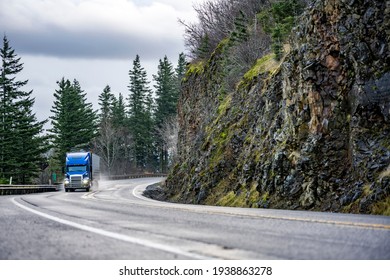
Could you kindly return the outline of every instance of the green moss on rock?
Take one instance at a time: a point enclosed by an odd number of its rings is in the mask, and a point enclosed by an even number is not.
[[[271,72],[275,70],[279,65],[280,64],[279,62],[275,60],[275,54],[271,53],[271,54],[266,55],[259,59],[257,61],[252,68],[247,71],[242,78],[238,85],[238,88],[242,88],[245,87],[250,84],[256,79],[258,78],[258,76],[267,72]]]

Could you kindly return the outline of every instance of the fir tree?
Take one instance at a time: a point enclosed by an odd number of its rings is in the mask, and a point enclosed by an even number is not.
[[[151,111],[153,106],[151,100],[151,92],[149,88],[149,83],[147,80],[147,73],[141,65],[139,56],[138,54],[133,62],[133,68],[129,72],[130,84],[128,87],[130,92],[128,100],[129,100],[129,129],[132,135],[132,143],[133,161],[137,169],[143,170],[147,167],[148,161],[151,157],[152,143]]]
[[[247,19],[244,13],[245,12],[239,11],[239,15],[235,18],[234,23],[234,28],[230,36],[230,43],[235,43],[233,42],[241,43],[247,40],[248,39],[247,26]]]
[[[99,100],[100,109],[100,113],[99,115],[100,119],[100,123],[101,123],[113,116],[112,115],[112,112],[115,99],[115,96],[111,93],[111,89],[109,85],[107,85],[103,90],[103,91],[99,96],[98,100]]]
[[[72,84],[69,80],[62,79],[57,83],[59,87],[54,94],[55,100],[51,110],[54,115],[50,117],[52,125],[52,129],[50,131],[53,135],[53,142],[56,152],[56,156],[59,161],[63,162],[65,158],[65,153],[73,149],[90,149],[92,140],[95,136],[97,127],[96,122],[97,117],[95,112],[92,108],[92,104],[87,102],[86,95],[81,88],[79,82],[75,79]]]
[[[126,107],[123,96],[120,92],[118,97],[117,99],[114,95],[114,98],[112,106],[112,117],[114,126],[120,128],[124,128],[128,122],[126,114]]]
[[[178,94],[177,89],[177,82],[173,68],[172,64],[171,64],[168,59],[165,55],[164,59],[159,61],[158,70],[157,75],[152,75],[156,83],[155,87],[156,103],[156,114],[155,112],[157,126],[161,125],[167,117],[171,116],[176,114],[176,110]]]
[[[40,166],[43,160],[43,153],[48,150],[44,137],[40,135],[43,130],[43,126],[46,121],[38,122],[32,110],[35,100],[31,97],[32,91],[26,92],[21,89],[26,86],[29,81],[18,81],[15,76],[23,70],[23,65],[15,53],[14,49],[10,47],[8,39],[4,36],[3,39],[3,46],[0,50],[0,54],[2,62],[0,72],[0,173],[0,177],[6,178],[13,177],[13,182],[22,184],[29,183],[38,175]]]
[[[28,97],[21,101],[16,105],[19,107],[15,117],[14,143],[13,144],[15,156],[16,170],[16,174],[15,182],[18,182],[22,184],[31,183],[34,178],[36,178],[40,171],[40,165],[46,160],[42,157],[48,150],[47,136],[41,136],[43,125],[47,121],[37,122],[35,115],[32,111],[32,108],[34,104],[34,98]]]
[[[177,91],[180,92],[182,79],[184,78],[186,71],[186,64],[187,64],[185,55],[184,53],[180,53],[179,56],[178,63],[175,69],[175,71],[177,83],[176,88],[177,86]]]
[[[199,46],[196,52],[197,57],[201,59],[203,59],[207,58],[210,54],[211,51],[210,40],[208,33],[207,33],[201,37]]]
[[[96,152],[101,158],[109,177],[111,174],[112,168],[118,155],[119,148],[120,144],[119,134],[117,129],[113,124],[113,108],[115,100],[115,96],[111,92],[111,88],[107,85],[103,90],[98,99],[100,107],[99,122],[99,129],[97,137],[95,139],[95,148]]]
[[[156,126],[158,131],[162,131],[162,127],[166,120],[172,116],[176,115],[176,110],[178,94],[177,85],[178,87],[177,81],[173,67],[166,55],[162,61],[160,58],[157,75],[153,76],[156,83],[155,87],[156,103],[156,114],[155,112]],[[160,172],[167,172],[168,160],[168,152],[163,140],[162,139],[161,135],[158,135],[157,142],[159,152]]]
[[[290,33],[295,23],[296,19],[303,11],[306,4],[304,0],[280,0],[282,1],[277,1],[271,4],[271,7],[259,13],[258,18],[263,28],[266,33],[271,34],[272,40],[272,49],[275,54],[275,57],[278,61],[282,58],[284,50],[283,49],[283,45]]]
[[[112,120],[113,126],[117,131],[117,137],[119,141],[119,150],[118,155],[116,160],[113,164],[113,168],[117,174],[124,174],[128,173],[131,167],[131,155],[132,139],[129,130],[128,126],[129,122],[126,111],[126,106],[123,95],[120,92],[118,98],[114,97],[112,112]]]

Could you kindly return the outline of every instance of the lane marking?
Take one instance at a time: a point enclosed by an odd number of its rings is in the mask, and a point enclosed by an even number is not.
[[[326,220],[306,218],[301,218],[272,215],[253,213],[233,213],[232,211],[228,212],[222,210],[226,210],[226,208],[222,209],[215,208],[215,209],[196,208],[197,205],[191,205],[171,204],[167,202],[163,202],[154,200],[146,197],[137,193],[139,188],[144,188],[144,185],[140,185],[133,188],[132,192],[133,196],[141,200],[151,202],[155,204],[154,206],[166,207],[167,208],[184,210],[199,213],[215,214],[256,218],[276,219],[290,221],[310,222],[314,223],[327,224],[331,224],[341,226],[345,226],[365,228],[372,229],[379,229],[390,230],[390,224],[375,224],[356,222],[339,221],[331,220]],[[213,207],[211,206],[205,206],[208,207]]]
[[[142,189],[148,184],[143,184],[134,187],[131,192],[134,197],[140,200],[151,203],[143,206],[159,208],[163,208],[174,209],[196,213],[201,213],[230,216],[254,218],[260,218],[290,221],[304,222],[324,224],[328,224],[332,225],[354,227],[377,230],[390,230],[390,224],[372,223],[354,222],[330,220],[310,218],[292,217],[274,215],[254,213],[234,213],[233,211],[240,208],[236,208],[232,207],[231,211],[227,211],[226,207],[204,206],[200,209],[198,205],[184,204],[172,203],[161,201],[157,201],[146,197],[142,195]],[[108,201],[114,202],[109,199],[104,199],[95,197],[93,192],[93,194],[87,198],[92,199]],[[136,204],[137,202],[126,199],[122,199]],[[209,208],[213,207],[213,209]]]
[[[56,222],[76,228],[85,231],[126,242],[135,244],[150,248],[156,249],[162,251],[196,259],[213,259],[199,254],[184,251],[179,249],[175,247],[165,245],[143,239],[132,237],[125,235],[93,227],[84,225],[50,215],[36,210],[26,206],[16,201],[14,196],[11,200],[16,206],[32,213],[51,220]]]

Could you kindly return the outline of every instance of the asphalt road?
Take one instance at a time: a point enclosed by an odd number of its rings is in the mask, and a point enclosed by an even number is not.
[[[143,178],[129,180],[100,182],[99,186],[88,193],[82,192],[65,193],[63,190],[58,192],[15,196],[0,196],[0,259],[58,259],[63,260],[74,259],[79,260],[116,259],[267,259],[390,259],[390,217],[376,216],[261,209],[250,209],[171,204],[151,200],[142,196],[142,189],[162,178]]]

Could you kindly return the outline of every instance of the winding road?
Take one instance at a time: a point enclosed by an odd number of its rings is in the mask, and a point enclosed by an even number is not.
[[[390,217],[378,216],[360,215],[262,209],[251,209],[175,204],[156,201],[141,196],[145,187],[163,179],[161,178],[141,178],[128,180],[102,182],[89,193],[81,192],[68,193],[64,191],[16,196],[0,196],[0,259],[39,259],[81,260],[116,259],[292,259],[390,259]]]

